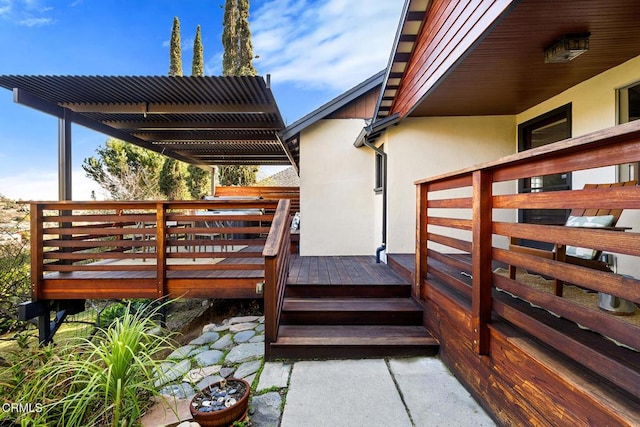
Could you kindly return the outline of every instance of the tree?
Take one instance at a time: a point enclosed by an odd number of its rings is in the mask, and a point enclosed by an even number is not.
[[[163,157],[159,154],[116,139],[110,138],[103,147],[98,147],[96,156],[84,159],[82,166],[86,176],[100,185],[113,200],[149,200],[162,198],[158,183],[159,173],[163,163]]]
[[[187,186],[192,199],[200,199],[204,196],[209,194],[211,190],[211,173],[193,165],[189,165],[187,168]]]
[[[172,30],[170,44],[170,61],[169,76],[183,76],[182,65],[181,52],[180,29],[180,23],[178,17],[174,17]]]
[[[252,63],[253,53],[248,19],[249,15],[249,0],[226,0],[224,17],[222,42],[224,47],[223,64],[223,76],[255,76],[257,73]],[[219,167],[219,179],[220,185],[253,185],[256,181],[258,166],[229,165]]]
[[[204,56],[203,47],[201,39],[201,29],[199,24],[196,30],[193,49],[192,72],[192,76],[204,76]]]
[[[188,199],[189,192],[187,188],[187,169],[184,163],[172,158],[166,158],[160,173],[158,182],[160,190],[169,200],[181,200]]]
[[[219,168],[219,183],[223,186],[230,186],[234,185],[241,186],[249,186],[256,183],[257,178],[258,166],[252,165],[227,165]]]
[[[252,62],[253,58],[253,51],[248,19],[249,17],[249,0],[226,0],[223,27],[223,32],[222,41],[224,49],[223,60],[223,75],[228,76],[254,76],[258,73],[253,66]]]
[[[238,53],[237,44],[237,34],[236,29],[238,12],[237,5],[237,0],[226,0],[223,22],[223,29],[222,42],[224,51],[223,56],[223,76],[236,75],[238,58],[237,57]]]

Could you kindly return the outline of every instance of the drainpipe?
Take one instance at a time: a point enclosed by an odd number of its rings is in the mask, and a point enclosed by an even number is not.
[[[380,263],[380,253],[386,250],[387,230],[387,153],[377,147],[368,141],[366,137],[363,140],[363,144],[372,149],[376,153],[382,157],[383,178],[382,185],[382,241],[381,246],[376,249],[376,263]]]

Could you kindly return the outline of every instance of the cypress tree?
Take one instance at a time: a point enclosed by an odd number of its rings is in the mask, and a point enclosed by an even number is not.
[[[249,17],[249,0],[226,0],[224,17],[222,42],[224,47],[223,64],[223,76],[254,76],[258,73],[252,65],[253,53],[248,19]],[[248,186],[256,182],[258,167],[249,165],[229,165],[218,168],[220,185],[241,185]]]
[[[201,39],[201,28],[198,24],[194,41],[193,51],[192,70],[192,76],[204,76],[204,66],[203,47]]]
[[[236,27],[238,42],[238,71],[237,75],[248,76],[254,76],[258,73],[253,66],[252,62],[253,58],[253,49],[251,39],[251,33],[248,20],[249,16],[249,0],[238,0],[238,14]]]
[[[226,0],[224,13],[223,28],[222,42],[224,50],[223,57],[223,76],[236,75],[237,65],[237,57],[238,53],[237,48],[237,39],[236,28],[238,12],[237,7],[236,0]]]
[[[224,49],[223,62],[223,75],[228,76],[255,76],[257,73],[252,63],[253,57],[253,51],[248,19],[249,17],[249,0],[226,0],[223,27],[223,32],[222,41]]]
[[[183,76],[182,65],[181,52],[180,29],[180,25],[178,17],[174,17],[170,45],[170,61],[169,76]]]

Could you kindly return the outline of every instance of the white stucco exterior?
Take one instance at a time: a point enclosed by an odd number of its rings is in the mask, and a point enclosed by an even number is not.
[[[300,171],[301,227],[300,252],[302,256],[317,255],[372,255],[380,241],[378,236],[374,234],[375,208],[374,201],[374,152],[369,149],[357,149],[352,145],[365,124],[363,119],[328,119],[319,121],[302,132],[300,138]]]
[[[514,116],[487,116],[483,117],[447,117],[407,118],[398,126],[387,129],[388,142],[385,146],[389,161],[388,178],[389,189],[388,202],[388,253],[413,253],[415,249],[415,209],[416,189],[414,184],[416,180],[451,171],[514,153],[516,136],[516,122]]]

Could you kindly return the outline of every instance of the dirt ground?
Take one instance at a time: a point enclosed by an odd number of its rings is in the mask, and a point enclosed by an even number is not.
[[[197,337],[201,334],[203,326],[212,323],[221,323],[223,319],[236,316],[259,315],[263,314],[263,300],[241,299],[217,299],[207,301],[206,306],[202,304],[204,300],[185,300],[172,303],[167,316],[167,325],[170,330],[180,333],[176,338],[179,344],[183,345]]]

